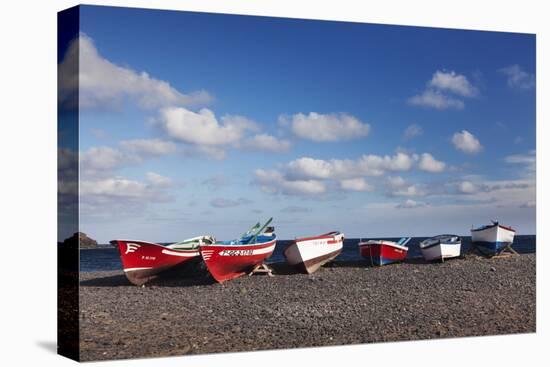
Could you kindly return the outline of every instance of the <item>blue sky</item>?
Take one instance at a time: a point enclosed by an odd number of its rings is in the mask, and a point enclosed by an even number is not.
[[[416,236],[453,232],[466,235],[470,227],[498,219],[526,234],[535,232],[535,35],[223,15],[85,6],[81,8],[80,60],[80,115],[81,229],[101,242],[123,237],[157,241],[173,241],[207,232],[223,239],[234,237],[259,220],[273,216],[280,239],[339,229],[349,237]],[[61,58],[61,67],[69,62],[68,53]]]

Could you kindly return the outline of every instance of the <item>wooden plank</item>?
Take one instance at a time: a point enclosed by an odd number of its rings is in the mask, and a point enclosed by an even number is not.
[[[261,264],[257,265],[253,268],[253,270],[247,275],[250,276],[251,276],[258,273],[264,273],[271,277],[275,276],[272,273],[272,269],[269,267],[264,263]]]

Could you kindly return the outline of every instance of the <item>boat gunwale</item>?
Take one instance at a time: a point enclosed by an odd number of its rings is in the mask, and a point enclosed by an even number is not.
[[[473,228],[469,231],[474,232],[476,232],[485,230],[490,229],[496,226],[500,227],[501,228],[515,233],[517,231],[511,227],[509,227],[502,225],[498,223],[495,223],[490,225],[485,225],[481,227],[477,228]]]
[[[119,246],[118,240],[119,241],[125,243],[139,243],[160,247],[163,249],[166,249],[171,251],[182,252],[196,252],[199,250],[199,246],[189,249],[183,249],[171,248],[166,245],[163,245],[146,241],[140,240],[133,240],[120,239],[116,240],[111,240],[110,243],[114,247],[118,248]],[[116,246],[111,243],[115,241],[117,242]],[[177,241],[173,244],[178,243]]]
[[[419,243],[419,248],[422,249],[426,249],[439,245],[461,245],[462,241],[461,237],[457,235],[449,234],[441,234],[443,235],[439,235],[428,238],[424,240]],[[458,239],[455,241],[443,241],[441,240],[446,238],[447,237],[454,237]],[[426,245],[422,245],[425,243],[430,240],[435,241],[435,242]]]
[[[256,247],[270,245],[272,242],[275,243],[277,239],[275,235],[274,238],[268,241],[258,243],[248,244],[226,244],[220,243],[206,244],[202,244],[201,243],[200,248],[213,247],[226,247],[230,248],[243,247],[258,246]]]
[[[358,247],[372,246],[373,245],[388,246],[408,251],[409,248],[406,246],[399,245],[397,242],[388,240],[367,240],[369,241],[358,242]]]
[[[338,231],[335,231],[331,232],[316,236],[298,238],[294,239],[294,242],[302,242],[320,239],[327,239],[334,238],[340,235],[342,235],[342,232]]]

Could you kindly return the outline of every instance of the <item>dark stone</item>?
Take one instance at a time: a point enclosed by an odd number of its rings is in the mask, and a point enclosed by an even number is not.
[[[63,247],[78,248],[96,248],[98,244],[97,241],[89,237],[83,232],[77,232],[70,237],[64,240],[61,244]]]

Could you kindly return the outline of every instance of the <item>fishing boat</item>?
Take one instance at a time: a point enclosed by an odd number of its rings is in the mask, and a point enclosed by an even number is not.
[[[476,247],[482,253],[487,256],[492,256],[500,254],[505,249],[509,247],[513,242],[515,234],[515,230],[513,228],[501,225],[498,221],[492,221],[492,224],[482,226],[478,228],[471,228],[472,245]]]
[[[361,241],[358,243],[360,255],[365,258],[370,260],[372,266],[373,265],[380,266],[401,261],[405,259],[408,251],[406,244],[410,241],[411,237],[403,237],[397,242],[386,240],[375,240]]]
[[[124,272],[129,281],[134,284],[140,286],[169,270],[174,270],[179,267],[193,263],[200,259],[199,246],[204,243],[212,243],[216,240],[211,236],[199,236],[165,246],[150,242],[135,240],[114,240],[109,242],[119,250]]]
[[[286,247],[283,253],[286,259],[289,264],[298,267],[307,273],[310,274],[318,270],[323,265],[332,260],[340,254],[342,250],[344,238],[344,234],[337,231],[333,231],[322,235],[295,239],[293,243]]]
[[[276,244],[276,236],[274,232],[274,227],[269,227],[272,217],[262,226],[258,223],[239,238],[231,241],[220,241],[213,243],[203,243],[199,246],[201,256],[208,270],[214,279],[219,283],[239,277],[248,273],[256,266],[261,264],[272,254]]]
[[[437,260],[443,261],[450,258],[459,257],[461,250],[461,239],[459,236],[450,234],[444,234],[429,238],[420,242],[419,246],[424,259],[428,261]]]

